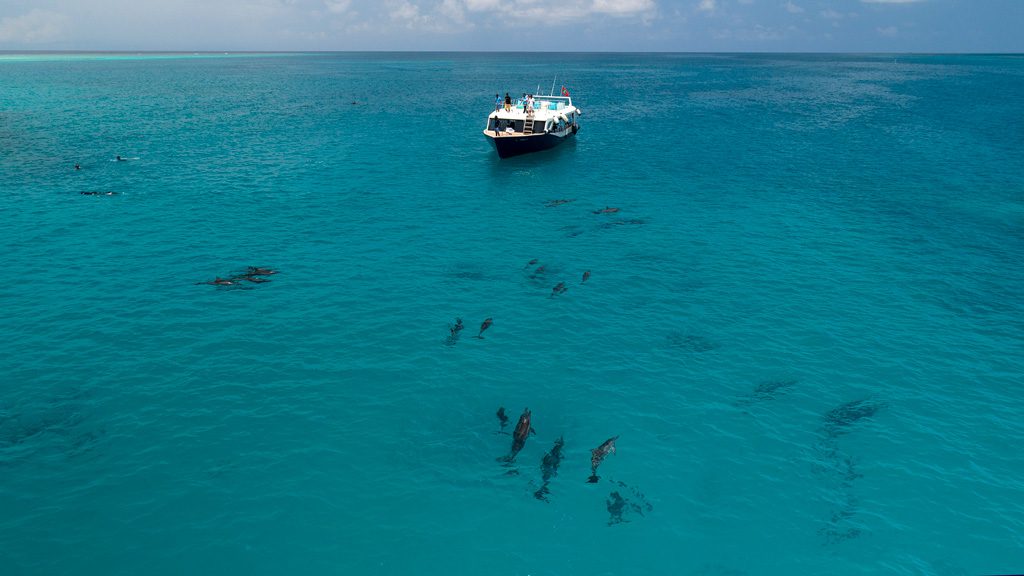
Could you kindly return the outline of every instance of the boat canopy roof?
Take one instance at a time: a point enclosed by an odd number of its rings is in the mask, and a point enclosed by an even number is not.
[[[577,109],[572,105],[571,97],[563,96],[533,95],[532,117],[538,121],[564,116],[568,117],[571,113],[578,113]],[[511,111],[505,111],[503,102],[488,118],[515,119],[521,119],[527,117],[529,110],[527,106],[527,98],[522,97],[513,99]]]

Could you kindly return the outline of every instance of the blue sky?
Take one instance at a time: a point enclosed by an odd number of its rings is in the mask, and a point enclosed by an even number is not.
[[[324,50],[685,51],[1024,52],[1024,0],[0,0],[0,50]]]

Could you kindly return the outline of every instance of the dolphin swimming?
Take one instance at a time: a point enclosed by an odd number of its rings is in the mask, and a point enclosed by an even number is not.
[[[493,323],[492,318],[488,317],[482,323],[478,334],[475,338],[483,339],[482,333],[487,330]]]
[[[507,462],[512,462],[516,456],[524,446],[527,439],[534,431],[531,425],[531,411],[527,408],[525,408],[519,419],[513,433],[513,441],[509,455],[502,459]]]
[[[598,447],[591,451],[591,458],[592,474],[587,481],[589,483],[598,483],[599,477],[596,473],[598,468],[606,456],[610,453],[615,453],[616,449],[615,444],[619,436],[615,436],[605,441]]]

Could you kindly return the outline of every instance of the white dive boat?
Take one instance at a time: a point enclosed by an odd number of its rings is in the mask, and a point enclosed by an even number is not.
[[[507,93],[501,104],[496,104],[496,110],[489,115],[483,134],[491,140],[500,158],[505,158],[526,153],[549,149],[567,140],[578,132],[581,111],[574,106],[567,90],[563,87],[561,96],[536,96],[530,95],[514,99],[509,98]]]

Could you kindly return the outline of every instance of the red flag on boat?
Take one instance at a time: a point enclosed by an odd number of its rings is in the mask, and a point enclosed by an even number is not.
[[[570,94],[567,88],[563,85],[561,88],[561,95],[565,97],[569,97],[571,95]]]

